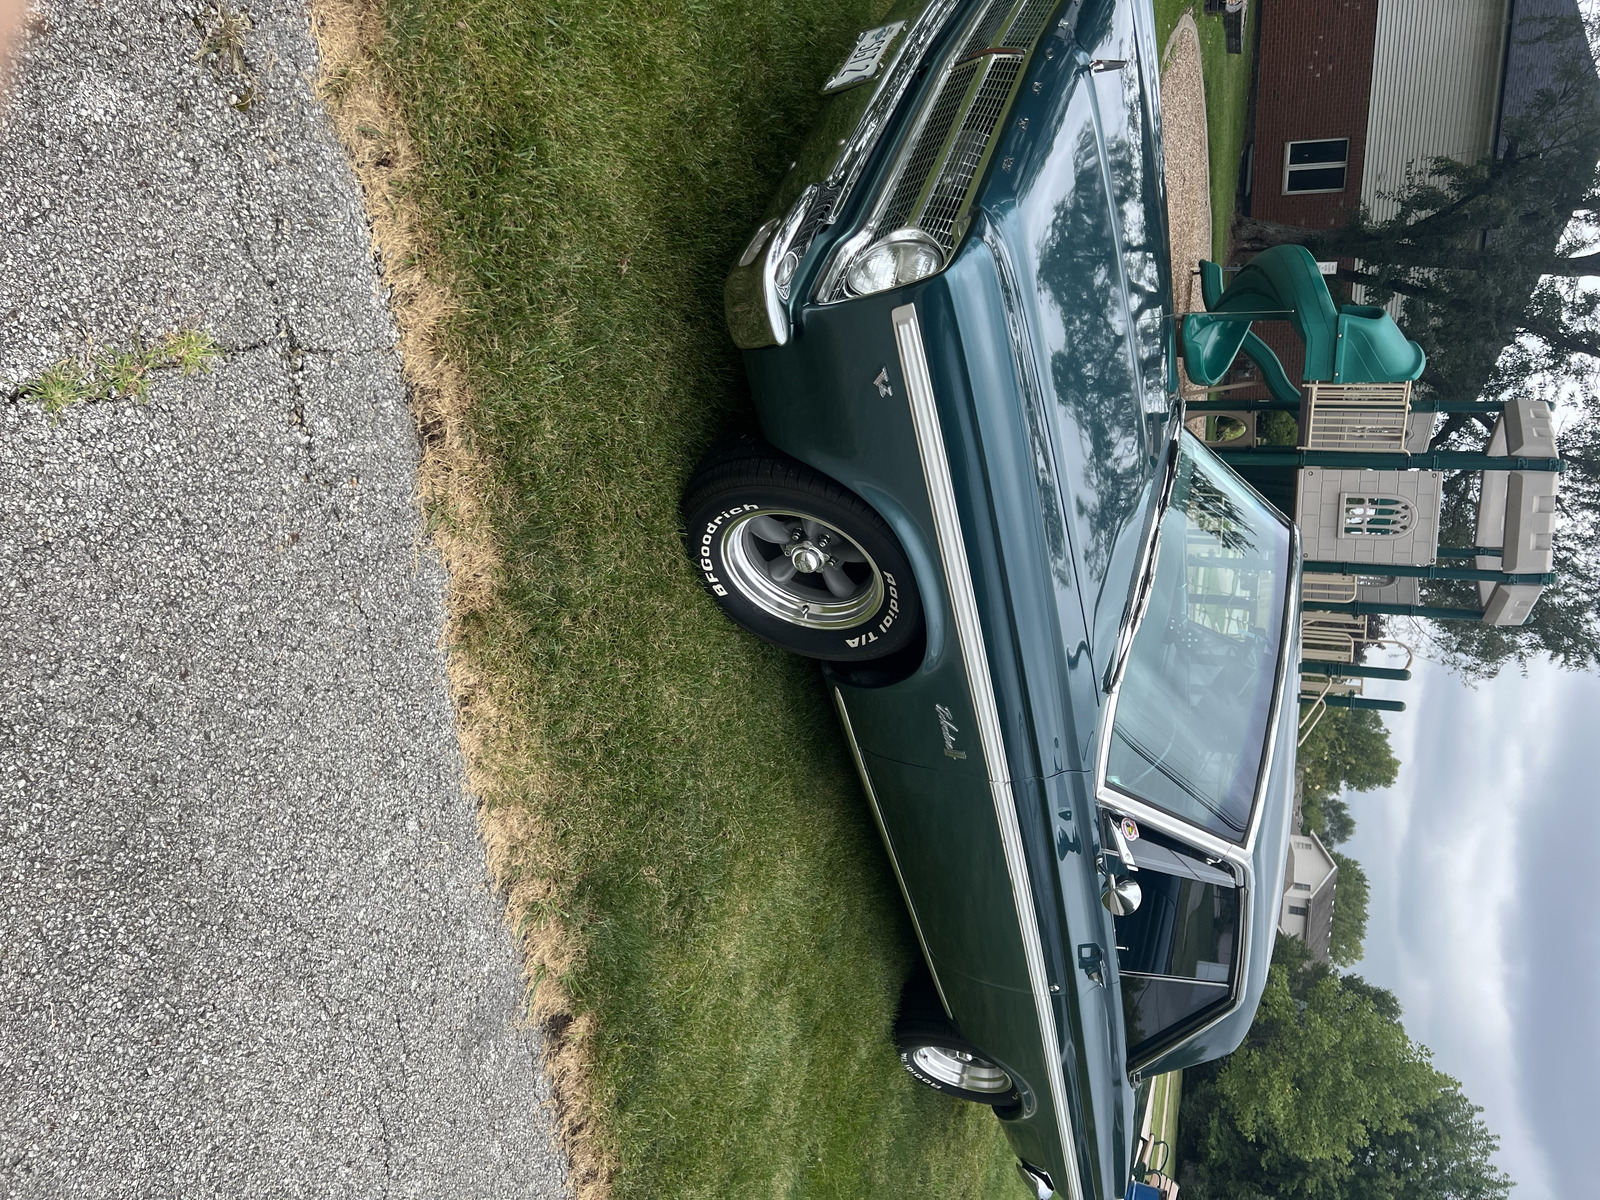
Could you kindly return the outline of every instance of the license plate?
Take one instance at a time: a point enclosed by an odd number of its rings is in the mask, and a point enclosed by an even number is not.
[[[832,94],[860,84],[875,77],[889,48],[907,25],[903,20],[859,33],[855,46],[841,67],[825,83],[822,90],[824,94]]]

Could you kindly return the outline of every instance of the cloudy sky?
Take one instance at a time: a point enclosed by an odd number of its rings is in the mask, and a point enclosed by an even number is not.
[[[1459,1079],[1502,1141],[1500,1164],[1518,1183],[1513,1200],[1552,1200],[1593,1177],[1593,1118],[1600,1104],[1600,901],[1600,677],[1567,673],[1542,662],[1471,689],[1433,664],[1420,662],[1411,683],[1384,685],[1409,711],[1387,718],[1401,769],[1395,788],[1350,797],[1358,833],[1343,849],[1361,861],[1373,883],[1365,961],[1354,969],[1399,995],[1410,1035],[1433,1049],[1437,1066]]]

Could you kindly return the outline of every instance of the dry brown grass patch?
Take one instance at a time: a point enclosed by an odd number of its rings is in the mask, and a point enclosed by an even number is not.
[[[418,489],[428,528],[449,575],[446,632],[450,685],[469,788],[476,798],[490,876],[505,898],[507,919],[523,957],[529,1000],[527,1018],[544,1029],[545,1067],[551,1081],[562,1144],[569,1160],[569,1183],[577,1200],[605,1200],[614,1166],[596,1137],[590,1077],[590,1018],[577,1016],[559,981],[574,965],[577,943],[554,913],[548,884],[550,864],[537,859],[545,840],[532,817],[510,798],[527,791],[538,768],[537,743],[529,724],[461,647],[459,635],[463,619],[492,610],[502,560],[488,521],[494,477],[474,445],[470,421],[473,397],[462,369],[444,350],[442,331],[458,309],[446,267],[427,236],[420,210],[406,185],[418,162],[379,55],[385,32],[383,0],[310,0],[312,28],[320,49],[318,87],[362,187],[376,251],[400,333],[400,351],[422,449]]]

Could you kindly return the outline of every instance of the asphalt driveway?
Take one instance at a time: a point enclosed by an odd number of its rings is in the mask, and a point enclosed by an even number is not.
[[[553,1144],[537,1034],[517,1027],[521,984],[464,791],[440,649],[444,579],[414,503],[417,444],[354,183],[310,86],[316,57],[300,4],[252,2],[236,55],[215,40],[229,6],[137,0],[45,4],[0,119],[0,1076],[0,1196],[288,1196],[549,1197],[564,1195],[564,1166]],[[223,351],[211,373],[153,372],[148,400],[94,400],[50,417],[17,390],[58,358],[206,330]]]

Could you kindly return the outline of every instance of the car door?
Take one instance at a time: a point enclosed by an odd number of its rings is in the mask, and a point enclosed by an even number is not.
[[[1118,970],[1129,1062],[1135,1066],[1154,1057],[1160,1050],[1230,1008],[1238,983],[1242,946],[1244,895],[1231,869],[1173,841],[1147,836],[1131,843],[1141,897],[1137,908],[1114,919]]]

